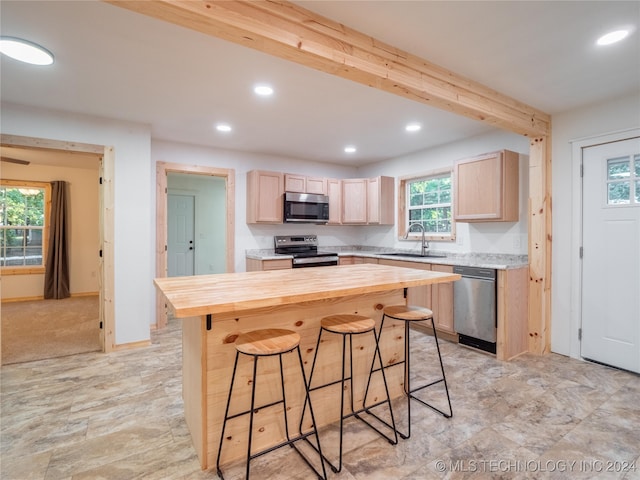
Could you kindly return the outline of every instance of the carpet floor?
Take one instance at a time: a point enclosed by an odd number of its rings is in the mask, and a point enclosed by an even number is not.
[[[99,296],[95,296],[75,297],[59,300],[46,300],[4,303],[1,305],[2,339],[2,365],[33,361],[101,350],[99,323]]]

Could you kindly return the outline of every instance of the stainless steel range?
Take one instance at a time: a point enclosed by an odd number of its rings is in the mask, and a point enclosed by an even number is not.
[[[338,265],[338,257],[337,253],[318,251],[318,240],[316,235],[302,235],[298,236],[274,236],[275,253],[280,254],[293,255],[293,268],[300,268]]]

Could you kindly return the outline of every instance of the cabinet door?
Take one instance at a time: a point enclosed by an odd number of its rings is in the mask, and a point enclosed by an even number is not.
[[[464,222],[483,221],[518,221],[519,213],[519,193],[518,186],[519,156],[516,152],[505,151],[491,153],[468,159],[457,161],[455,165],[455,197],[454,210],[455,220]]]
[[[454,333],[453,302],[453,282],[434,284],[432,287],[432,309],[434,313],[434,321],[436,329],[450,333]],[[446,265],[439,265],[433,264],[431,270],[442,272],[453,273],[453,267]]]
[[[346,179],[342,181],[342,223],[347,224],[363,224],[367,223],[367,183],[366,179]]]
[[[306,177],[306,193],[327,195],[327,179],[318,177]]]
[[[285,184],[285,192],[307,193],[306,188],[305,176],[292,174],[285,174],[284,178]]]
[[[432,309],[432,285],[422,285],[424,286],[411,287],[407,289],[407,304],[424,307]],[[431,270],[431,265],[419,262],[411,262],[395,260],[379,259],[378,263],[382,265],[387,265],[425,270]]]
[[[332,224],[336,225],[341,223],[342,196],[341,185],[341,181],[336,179],[327,179],[327,193],[329,197],[329,219],[328,224]]]
[[[382,176],[373,178],[367,180],[367,220],[369,224],[393,225],[395,215],[394,208],[395,186],[395,178]]]
[[[277,172],[255,171],[247,172],[247,223],[283,223],[283,197],[284,189],[283,174]]]

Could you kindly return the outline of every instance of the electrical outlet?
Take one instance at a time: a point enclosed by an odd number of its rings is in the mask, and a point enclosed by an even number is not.
[[[520,238],[521,237],[517,236],[513,238],[513,248],[517,250],[519,250],[521,247],[521,243]]]
[[[460,235],[459,235],[456,237],[456,241],[457,245],[463,245],[464,241],[463,242],[463,237]]]

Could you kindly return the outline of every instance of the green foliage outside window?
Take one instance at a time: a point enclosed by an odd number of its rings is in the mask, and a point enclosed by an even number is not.
[[[43,188],[0,186],[0,266],[8,266],[43,265],[43,236],[45,216],[45,192]]]
[[[409,224],[417,223],[421,223],[425,229],[425,233],[438,234],[450,234],[452,225],[451,197],[452,193],[450,174],[441,176],[433,177],[411,181],[407,184],[408,190],[408,215]]]
[[[635,155],[633,160],[629,157],[621,157],[608,159],[607,164],[607,203],[611,205],[623,205],[633,203],[640,203],[640,155]]]

